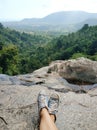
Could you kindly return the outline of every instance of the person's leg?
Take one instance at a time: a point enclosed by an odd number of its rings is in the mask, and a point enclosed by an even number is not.
[[[38,98],[38,105],[40,120],[39,129],[42,130],[58,130],[54,122],[56,121],[56,113],[58,108],[59,102],[59,95],[55,93],[53,93],[50,97],[49,101],[48,102],[48,98],[44,90],[43,90],[39,93]]]
[[[40,113],[40,128],[39,126],[40,130],[58,130],[54,122],[55,121],[54,116],[55,115],[50,115],[47,109],[45,108],[43,108]]]
[[[50,116],[53,122],[55,122],[55,116],[51,114],[50,115]]]

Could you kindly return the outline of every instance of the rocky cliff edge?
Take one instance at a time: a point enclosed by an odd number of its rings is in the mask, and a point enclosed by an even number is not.
[[[37,98],[38,94],[41,89],[45,89],[47,93],[47,95],[49,95],[55,91],[59,93],[60,97],[60,102],[59,111],[57,114],[57,119],[56,124],[59,130],[97,130],[97,62],[84,58],[77,58],[79,59],[63,61],[58,61],[52,62],[49,66],[41,68],[42,69],[37,70],[30,74],[11,76],[0,74],[0,130],[37,130],[38,121],[38,117]]]

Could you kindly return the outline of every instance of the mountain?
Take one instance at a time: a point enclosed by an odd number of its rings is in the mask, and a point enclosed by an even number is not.
[[[82,26],[88,22],[91,23],[91,19],[93,20],[94,18],[95,22],[96,23],[97,23],[97,13],[90,13],[82,11],[62,11],[64,12],[59,12],[53,13],[45,17],[41,18],[26,18],[20,21],[16,22],[17,21],[11,22],[3,22],[3,25],[14,29],[25,31],[50,31],[50,32],[54,31],[58,32],[56,31],[70,32],[75,31],[79,29],[80,27],[82,25]],[[80,26],[78,26],[79,28],[77,28],[76,24],[79,24]],[[93,23],[92,21],[92,24],[93,25],[96,25],[94,24]]]
[[[90,18],[97,18],[97,14],[93,13],[95,14],[91,13],[89,13],[81,11],[65,11],[67,12],[62,12],[54,13],[50,15],[49,15],[43,19],[46,21],[49,21],[49,23],[60,24],[75,24],[83,21]]]
[[[89,13],[81,11],[65,11],[61,12],[53,13],[43,18],[38,19],[40,18],[35,19],[37,18],[28,19],[24,19],[21,21],[20,22],[24,24],[31,23],[29,24],[34,24],[38,23],[43,24],[52,24],[56,25],[61,24],[73,24],[81,22],[87,20],[85,19],[93,18],[97,18],[97,14],[95,13]]]
[[[75,27],[80,29],[81,27],[82,29],[83,25],[87,24],[91,26],[93,26],[97,25],[97,17],[96,19],[94,18],[92,19],[88,19],[82,22],[75,25]]]

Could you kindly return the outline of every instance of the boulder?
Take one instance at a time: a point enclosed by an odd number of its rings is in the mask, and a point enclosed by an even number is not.
[[[76,59],[75,59],[64,61],[59,61],[53,62],[50,66],[48,70],[48,74],[49,73],[53,71],[57,72],[59,75],[67,80],[72,83],[81,84],[85,83],[86,84],[90,84],[97,83],[97,62],[95,61],[90,60],[86,58],[82,58],[84,57]]]

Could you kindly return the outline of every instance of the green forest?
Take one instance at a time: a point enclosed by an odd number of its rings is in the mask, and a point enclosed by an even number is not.
[[[6,28],[0,23],[0,73],[11,75],[15,75],[20,74],[30,73],[39,68],[48,65],[51,61],[58,60],[63,60],[80,57],[86,57],[97,61],[97,26],[88,26],[88,24],[86,24],[78,31],[74,33],[71,33],[67,35],[61,35],[56,37],[44,34],[42,35],[28,34],[24,32],[23,33],[13,30]]]

